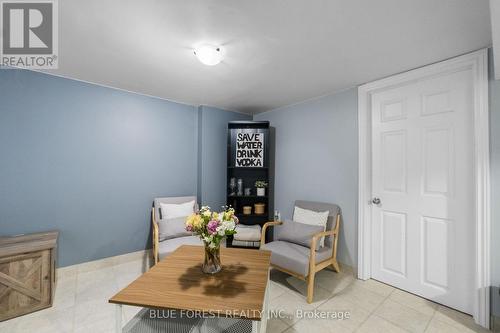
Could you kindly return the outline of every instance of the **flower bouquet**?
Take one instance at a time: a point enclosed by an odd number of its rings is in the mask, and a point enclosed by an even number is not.
[[[186,221],[186,230],[192,232],[200,237],[204,244],[205,250],[205,258],[202,267],[202,272],[210,274],[215,274],[221,270],[220,253],[220,243],[228,236],[236,233],[235,229],[239,219],[234,215],[234,209],[226,206],[223,212],[212,212],[208,206],[203,206],[200,211],[188,217]]]

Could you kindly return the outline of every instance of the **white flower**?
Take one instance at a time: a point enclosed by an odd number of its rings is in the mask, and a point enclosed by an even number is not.
[[[230,230],[230,231],[234,230],[236,225],[234,221],[224,221],[223,223],[222,221],[222,226],[223,226],[225,230]]]
[[[216,228],[217,233],[219,236],[223,236],[225,235],[225,231],[226,231],[222,223]]]
[[[213,243],[210,243],[209,246],[212,250],[213,249],[217,246]]]

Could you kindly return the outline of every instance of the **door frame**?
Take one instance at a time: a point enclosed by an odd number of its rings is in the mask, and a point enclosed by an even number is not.
[[[472,70],[473,76],[474,104],[473,116],[474,120],[473,130],[474,144],[474,195],[475,237],[471,237],[475,242],[474,246],[475,252],[475,282],[473,315],[475,322],[484,327],[489,327],[490,248],[490,177],[489,136],[488,75],[488,49],[482,49],[477,51],[389,77],[361,85],[358,89],[358,173],[358,278],[364,280],[371,278],[371,238],[372,234],[371,225],[372,174],[371,165],[371,95],[376,92],[428,78],[447,74],[466,69]]]

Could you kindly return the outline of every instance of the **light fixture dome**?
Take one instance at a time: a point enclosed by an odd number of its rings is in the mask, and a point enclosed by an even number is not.
[[[223,57],[221,48],[222,47],[205,44],[195,49],[194,53],[200,62],[206,65],[211,66],[217,65],[217,64],[221,62]]]

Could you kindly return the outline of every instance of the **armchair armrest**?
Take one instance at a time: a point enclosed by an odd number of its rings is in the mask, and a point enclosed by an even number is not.
[[[326,231],[317,233],[318,234],[313,235],[311,243],[309,262],[310,266],[310,272],[313,271],[316,264],[316,245],[318,241],[321,237],[336,236],[333,242],[331,259],[333,260],[333,265],[336,272],[340,272],[340,269],[336,260],[337,254],[337,250],[338,238],[340,227],[340,214],[338,214],[336,218],[336,222],[335,227],[331,230]]]
[[[273,221],[271,222],[266,222],[262,227],[260,244],[261,248],[265,243],[265,239],[266,231],[269,226],[280,225],[284,222],[278,221]]]
[[[316,246],[318,239],[322,237],[333,236],[337,234],[337,230],[333,229],[334,230],[330,230],[326,231],[317,233],[312,236],[311,247],[311,255],[313,258],[316,251]]]
[[[154,264],[158,263],[159,255],[159,229],[158,225],[156,221],[155,210],[153,206],[152,213],[152,229],[153,233],[152,238],[152,243],[153,241],[152,247],[154,260]]]

